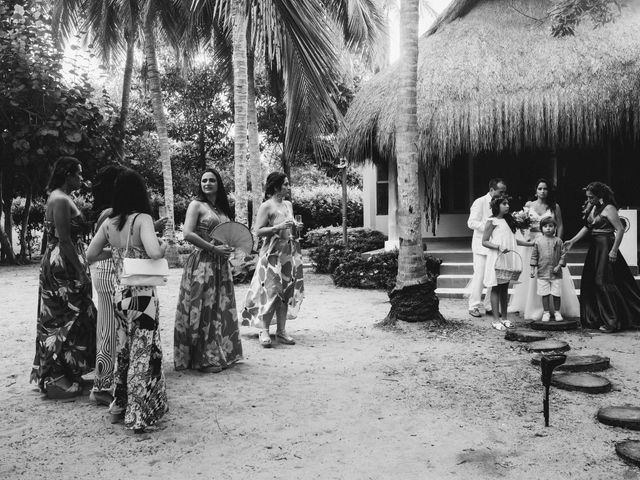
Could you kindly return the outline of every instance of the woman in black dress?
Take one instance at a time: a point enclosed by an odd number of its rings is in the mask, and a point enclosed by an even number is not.
[[[626,262],[619,249],[624,233],[624,226],[619,216],[613,192],[609,186],[600,182],[593,182],[586,187],[587,207],[584,214],[585,225],[572,239],[565,243],[565,247],[568,251],[574,244],[586,235],[590,233],[590,244],[582,273],[580,293],[580,314],[582,325],[587,328],[597,328],[606,333],[610,333],[640,326],[640,290]]]

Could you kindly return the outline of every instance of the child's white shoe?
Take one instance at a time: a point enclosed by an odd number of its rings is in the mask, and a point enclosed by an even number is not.
[[[562,315],[558,312],[556,312],[555,315],[555,321],[559,322],[562,321],[563,321],[563,319]]]
[[[505,330],[506,328],[502,322],[493,322],[492,325],[492,327],[498,330]]]
[[[550,316],[549,312],[545,311],[542,316],[541,322],[549,322],[550,320]]]

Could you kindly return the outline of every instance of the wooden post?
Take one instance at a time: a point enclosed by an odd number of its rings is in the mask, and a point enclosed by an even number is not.
[[[399,239],[398,235],[397,224],[398,185],[397,182],[397,161],[395,156],[388,161],[388,243],[389,249],[397,248]]]

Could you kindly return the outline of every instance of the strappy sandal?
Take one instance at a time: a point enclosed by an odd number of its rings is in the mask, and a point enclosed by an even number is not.
[[[278,332],[280,333],[276,333],[276,337],[279,343],[287,345],[295,345],[295,340],[289,335],[285,332]]]
[[[50,399],[57,400],[70,399],[78,396],[82,394],[82,388],[78,382],[72,382],[70,386],[66,389],[55,383],[65,377],[63,375],[59,377],[51,380],[45,384],[46,395]]]
[[[259,341],[260,345],[264,348],[271,348],[272,344],[270,336],[268,332],[263,330],[259,334]]]

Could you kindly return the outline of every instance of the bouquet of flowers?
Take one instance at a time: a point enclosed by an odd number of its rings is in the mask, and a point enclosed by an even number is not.
[[[516,228],[524,230],[529,228],[532,222],[529,211],[529,207],[524,207],[521,211],[515,212],[512,215]]]

